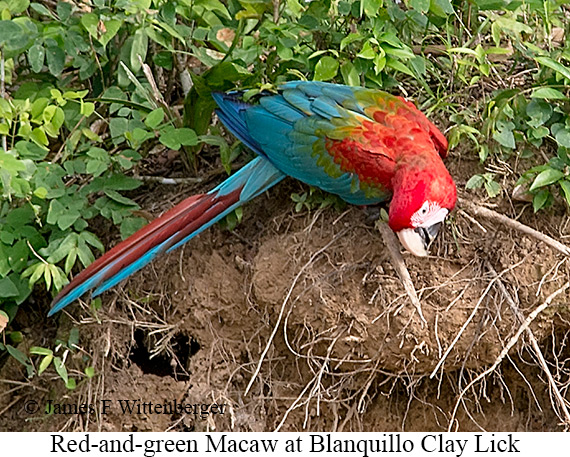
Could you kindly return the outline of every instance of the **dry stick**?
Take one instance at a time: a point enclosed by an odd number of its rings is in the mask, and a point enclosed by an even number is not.
[[[570,425],[570,413],[549,369],[544,358],[543,354],[531,329],[527,325],[526,331],[540,365],[546,375],[552,390],[559,405],[564,414],[567,425]],[[522,325],[525,320],[523,314],[510,294],[500,279],[497,283],[499,289],[505,298],[511,310]],[[497,274],[493,267],[486,261],[486,267],[495,277]],[[517,341],[522,331],[517,333]]]
[[[384,243],[388,249],[394,267],[410,300],[416,309],[422,321],[422,328],[424,324],[427,326],[427,322],[421,310],[421,305],[411,278],[400,251],[399,247],[400,245],[393,232],[386,223],[380,221],[376,223],[376,227],[382,235]]]
[[[472,312],[461,328],[452,342],[446,350],[444,354],[430,375],[430,380],[434,377],[441,366],[444,362],[451,351],[469,324],[476,314],[483,300],[489,292],[494,283],[499,280],[502,275],[515,268],[522,264],[526,259],[526,258],[516,264],[504,270],[499,274],[491,280],[476,304]]]
[[[481,216],[488,219],[502,224],[510,228],[512,228],[543,242],[552,248],[567,256],[570,256],[570,248],[562,243],[549,236],[530,227],[506,216],[459,197],[458,201],[462,206],[468,209],[476,215]]]
[[[494,371],[518,340],[523,331],[527,330],[531,323],[541,312],[545,310],[556,297],[570,287],[570,282],[567,282],[560,288],[547,297],[543,304],[536,308],[526,319],[518,330],[516,334],[510,339],[508,343],[503,349],[492,366],[479,375],[465,387],[465,389],[461,392],[453,410],[449,425],[448,431],[451,431],[451,427],[454,421],[460,403],[462,398],[471,387],[486,376]],[[563,407],[568,422],[570,423],[570,417],[563,398],[558,399]],[[542,356],[541,352],[537,353],[541,363],[547,364]],[[558,388],[554,391],[560,394]]]
[[[258,363],[255,371],[246,388],[244,395],[247,395],[255,380],[260,371],[263,361],[279,328],[286,306],[292,294],[294,288],[297,282],[307,267],[308,268],[316,258],[348,231],[348,229],[344,229],[336,235],[330,242],[313,254],[307,262],[300,270],[295,277],[283,302],[279,314],[278,319]]]
[[[194,184],[203,183],[204,179],[200,177],[192,178],[194,177],[182,178],[172,178],[157,176],[136,175],[132,178],[142,181],[147,182],[153,182],[166,185]]]

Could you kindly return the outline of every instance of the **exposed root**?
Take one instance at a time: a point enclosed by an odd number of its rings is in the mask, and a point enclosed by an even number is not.
[[[552,248],[565,255],[570,257],[570,247],[567,246],[551,237],[528,226],[499,213],[469,201],[462,198],[458,198],[458,202],[476,215],[502,224],[534,238],[546,244]]]
[[[491,289],[494,283],[499,280],[501,276],[510,271],[514,269],[523,263],[525,259],[523,260],[502,271],[502,272],[493,278],[491,280],[477,302],[470,315],[465,322],[447,349],[430,375],[430,379],[434,377],[457,342],[465,330],[476,314],[482,302],[487,295]]]
[[[508,353],[518,341],[523,331],[527,332],[537,356],[541,367],[547,376],[550,386],[554,393],[558,405],[561,409],[564,416],[564,422],[567,427],[570,426],[570,415],[564,398],[561,394],[548,367],[536,340],[529,326],[537,316],[549,306],[556,297],[566,291],[570,286],[570,282],[566,282],[563,286],[558,289],[546,298],[544,302],[533,311],[529,315],[523,322],[513,337],[512,337],[496,359],[492,366],[480,374],[469,383],[461,392],[457,400],[450,419],[449,424],[448,431],[451,431],[457,412],[459,406],[465,393],[478,382],[494,371],[508,354]],[[511,297],[508,301],[518,319],[522,319],[522,314],[514,302]],[[492,270],[495,274],[493,281],[499,282],[501,277]],[[506,297],[510,295],[503,286],[502,290],[507,293]]]
[[[417,311],[422,323],[422,327],[427,325],[427,321],[422,313],[421,304],[412,281],[408,270],[406,266],[400,251],[400,245],[393,232],[385,222],[378,221],[375,226],[381,234],[383,238],[384,243],[388,249],[393,265],[398,275],[407,294]]]
[[[330,242],[313,254],[307,262],[299,271],[295,277],[282,304],[277,321],[262,353],[255,371],[250,380],[245,390],[244,395],[247,395],[260,371],[263,361],[280,326],[281,321],[283,317],[286,306],[299,279],[303,273],[314,261],[319,255],[325,251],[348,231],[345,229],[338,233]]]

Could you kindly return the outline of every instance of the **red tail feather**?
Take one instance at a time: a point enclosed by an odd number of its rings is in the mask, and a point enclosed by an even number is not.
[[[201,217],[212,204],[215,197],[208,194],[197,194],[186,199],[117,245],[90,265],[65,286],[55,298],[54,303],[58,301],[77,286],[128,252],[124,259],[113,266],[105,276],[110,277],[135,260],[154,246],[164,241],[180,230],[193,219],[204,219]]]

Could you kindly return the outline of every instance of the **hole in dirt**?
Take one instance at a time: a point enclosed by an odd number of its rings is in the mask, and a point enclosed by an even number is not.
[[[193,338],[181,333],[176,334],[170,341],[171,346],[175,356],[173,357],[166,353],[157,355],[151,358],[151,354],[145,342],[146,338],[145,332],[140,329],[136,329],[134,335],[135,343],[128,358],[142,370],[144,374],[153,374],[159,376],[171,376],[177,380],[184,381],[190,378],[189,374],[186,369],[189,359],[200,350],[200,344]]]

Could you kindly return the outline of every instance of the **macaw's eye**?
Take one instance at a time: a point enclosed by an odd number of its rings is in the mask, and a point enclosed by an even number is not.
[[[420,213],[422,216],[427,214],[429,210],[429,203],[427,202],[425,202],[420,209]]]

